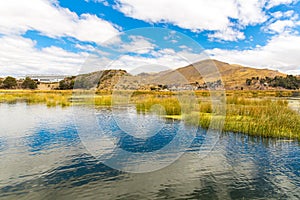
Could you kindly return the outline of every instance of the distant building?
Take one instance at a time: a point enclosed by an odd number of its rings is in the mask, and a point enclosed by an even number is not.
[[[55,83],[59,82],[65,78],[67,76],[61,75],[29,75],[25,76],[28,77],[32,79],[33,80],[43,83]]]

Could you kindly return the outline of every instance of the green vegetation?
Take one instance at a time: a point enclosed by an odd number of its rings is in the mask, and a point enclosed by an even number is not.
[[[72,105],[72,104],[77,105],[84,105],[107,106],[111,106],[112,102],[112,96],[107,94],[98,95],[92,96],[89,92],[86,96],[84,93],[80,94],[73,94],[71,90],[40,91],[34,90],[29,91],[21,90],[2,90],[0,93],[0,103],[9,103],[24,102],[30,104],[44,104],[49,107],[60,106],[64,107]]]
[[[220,105],[212,106],[210,99],[210,93],[207,91],[197,91],[194,104],[190,99],[180,98],[179,94],[175,92],[156,92],[136,91],[132,94],[127,92],[130,97],[129,103],[136,105],[137,112],[142,113],[153,112],[164,117],[183,120],[188,124],[195,125],[199,125],[204,128],[213,128],[217,129],[221,127],[223,132],[237,132],[257,136],[268,137],[300,139],[300,114],[290,109],[285,98],[276,98],[279,97],[287,97],[295,95],[298,92],[288,91],[226,91],[226,115],[223,115],[218,112]],[[112,94],[107,91],[97,91],[96,94],[91,96],[91,92],[79,91],[74,94],[69,90],[61,91],[9,90],[2,90],[0,93],[0,102],[13,103],[20,101],[30,104],[44,104],[50,107],[57,106],[84,105],[109,106],[118,102],[114,99],[113,103]],[[221,125],[224,119],[224,126]],[[123,102],[121,98],[119,102]]]
[[[137,103],[137,110],[140,112],[147,112],[151,110],[151,106],[160,105],[165,108],[166,112],[164,115],[176,115],[183,119],[186,123],[194,125],[199,125],[204,128],[212,128],[219,129],[221,126],[223,132],[237,132],[255,136],[298,139],[300,140],[300,114],[290,109],[287,101],[273,98],[260,98],[244,97],[253,95],[254,91],[250,92],[239,92],[233,91],[228,93],[227,92],[226,111],[226,115],[220,115],[218,111],[219,105],[214,107],[206,96],[206,93],[201,93],[205,95],[203,96],[198,95],[199,107],[193,109],[193,111],[187,114],[180,113],[180,105],[174,101],[174,96],[167,97],[163,96],[157,97],[157,95],[148,95],[140,99]],[[269,96],[277,96],[276,92],[269,92]],[[223,127],[222,122],[225,122]],[[286,96],[290,95],[288,92]],[[257,96],[262,94],[256,94]]]
[[[153,105],[159,105],[159,106],[164,109],[156,109],[156,114],[158,111],[158,114],[171,115],[181,115],[181,107],[179,101],[175,98],[174,97],[166,98],[149,97],[144,100],[139,100],[136,104],[136,108],[139,113],[143,113],[148,112],[150,111]]]
[[[248,90],[240,91],[234,90],[228,91],[227,89],[226,94],[227,97],[237,96],[247,98],[256,98],[275,97],[288,97],[299,96],[298,93],[300,92],[296,91],[292,91],[284,90],[283,91],[277,90],[269,90],[271,91],[265,90]],[[207,91],[207,95],[209,96],[209,91]]]
[[[281,100],[276,100],[248,99],[241,97],[234,97],[228,99],[227,103],[225,123],[223,131],[239,132],[247,134],[252,135],[267,137],[290,138],[295,138],[300,139],[300,115],[293,111],[288,107],[287,101]],[[200,120],[206,120],[212,116],[209,115],[203,115]],[[203,121],[199,123],[203,126]]]
[[[72,105],[71,104],[69,100],[73,92],[69,91],[38,91],[30,90],[32,91],[16,90],[2,90],[4,91],[0,91],[0,103],[6,102],[7,103],[25,102],[29,104],[44,104],[48,106],[48,107],[61,106],[63,107]]]
[[[28,77],[26,77],[21,86],[23,89],[36,89],[37,87],[37,83],[30,78]]]
[[[287,75],[286,77],[279,76],[275,76],[274,78],[267,77],[263,78],[256,77],[252,77],[252,79],[246,79],[246,85],[250,86],[251,85],[259,83],[261,85],[263,85],[273,87],[279,87],[287,89],[296,90],[300,88],[300,79],[299,79],[295,76],[291,75]]]
[[[240,132],[251,135],[256,135],[266,137],[274,137],[291,138],[295,138],[300,139],[300,115],[294,111],[289,108],[287,101],[283,100],[271,100],[269,99],[265,100],[257,99],[255,100],[251,99],[247,99],[239,97],[235,97],[227,101],[227,110],[224,130],[227,131]]]
[[[15,89],[33,89],[31,90],[37,89],[38,86],[37,82],[28,77],[25,78],[25,80],[17,80],[16,78],[9,76],[4,79],[5,80],[0,79],[0,88],[8,90]]]
[[[10,76],[6,77],[2,84],[2,88],[7,89],[13,89],[17,87],[17,83],[16,79]]]
[[[60,81],[59,84],[59,88],[57,89],[62,90],[72,90],[74,88],[75,78],[76,77],[69,77],[65,78],[66,79]]]

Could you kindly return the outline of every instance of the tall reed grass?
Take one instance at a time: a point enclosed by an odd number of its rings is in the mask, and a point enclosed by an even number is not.
[[[183,115],[182,117],[186,123],[200,126],[204,128],[213,128],[217,129],[222,126],[222,121],[225,120],[224,126],[222,128],[222,132],[237,132],[257,136],[268,137],[285,138],[296,139],[300,140],[300,114],[290,109],[286,100],[279,100],[275,98],[247,98],[238,94],[232,94],[227,97],[226,106],[226,116],[219,115],[218,109],[218,105],[214,105],[215,109],[211,102],[199,95],[198,98],[198,106],[193,109],[193,111],[188,114],[181,113],[181,106],[174,97],[158,97],[155,95],[148,95],[147,98],[140,99],[136,104],[138,112],[146,112],[150,110],[151,106],[156,105],[160,105],[166,109],[166,115]]]
[[[256,136],[297,139],[300,140],[300,117],[299,113],[290,109],[286,100],[277,97],[293,95],[293,92],[287,91],[282,92],[278,91],[232,91],[226,92],[226,115],[224,116],[218,110],[218,105],[213,106],[210,100],[210,95],[208,91],[197,91],[196,96],[197,102],[191,103],[189,98],[184,98],[180,99],[180,94],[175,92],[158,92],[140,91],[128,94],[131,98],[126,102],[126,96],[114,102],[115,96],[108,92],[98,92],[93,96],[85,96],[84,90],[77,101],[74,101],[74,96],[72,96],[72,91],[34,91],[14,90],[12,91],[4,90],[0,92],[0,103],[4,102],[8,103],[25,102],[29,104],[44,104],[49,107],[57,106],[66,107],[74,104],[102,106],[110,106],[119,101],[136,105],[137,112],[141,113],[154,112],[160,115],[182,119],[189,124],[198,125],[204,128],[213,128],[218,129],[224,120],[226,121],[222,127],[222,132],[238,132]]]
[[[21,90],[23,91],[0,91],[0,102],[12,103],[21,102],[25,102],[28,104],[45,104],[49,107],[60,106],[64,107],[72,105],[71,104],[69,100],[71,96],[72,93],[68,91],[59,91],[61,92],[55,91],[50,91],[52,92],[46,91],[39,91],[41,92],[33,91],[27,91]]]

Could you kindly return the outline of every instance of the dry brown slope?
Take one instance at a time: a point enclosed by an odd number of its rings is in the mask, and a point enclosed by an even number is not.
[[[186,82],[196,82],[203,83],[204,81],[203,77],[205,77],[205,81],[216,81],[221,77],[223,82],[225,83],[226,87],[232,87],[244,85],[247,78],[258,77],[263,78],[267,76],[269,77],[282,76],[286,76],[286,74],[281,73],[277,71],[266,69],[259,69],[241,66],[242,65],[231,64],[215,60],[204,60],[185,67],[179,68],[167,73],[163,72],[156,75],[156,79],[158,82],[169,83],[178,83],[183,81]]]

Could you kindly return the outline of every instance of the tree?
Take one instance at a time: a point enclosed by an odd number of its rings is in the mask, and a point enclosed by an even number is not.
[[[266,83],[266,79],[261,78],[260,80],[260,84],[265,84]]]
[[[67,78],[59,82],[59,86],[58,89],[63,90],[69,90],[74,88],[75,81],[71,78]]]
[[[37,83],[35,81],[28,77],[26,77],[21,86],[22,86],[23,89],[36,89],[37,87]]]
[[[269,83],[267,84],[273,87],[282,87],[282,88],[295,90],[300,88],[300,80],[298,80],[296,76],[290,75],[289,75],[285,77],[279,76],[277,76],[272,79],[273,78],[266,77],[266,79],[261,80],[261,84],[263,82]]]
[[[16,79],[10,76],[6,77],[6,78],[3,82],[3,88],[8,89],[12,89],[16,87],[17,85],[17,83]]]
[[[248,79],[247,77],[246,81],[246,85],[250,86],[252,82],[252,79]]]

